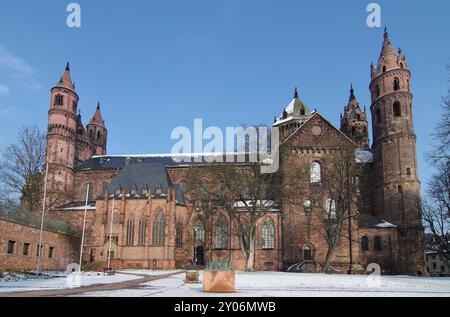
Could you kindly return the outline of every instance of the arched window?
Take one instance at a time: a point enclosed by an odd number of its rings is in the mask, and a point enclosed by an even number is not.
[[[272,219],[271,218],[267,218],[264,222],[262,229],[262,248],[265,249],[274,249],[275,247],[275,227]]]
[[[383,66],[383,73],[387,71],[387,67],[385,66]]]
[[[377,123],[381,123],[381,111],[382,110],[378,109],[376,111],[376,119]]]
[[[313,183],[320,183],[321,181],[321,167],[320,163],[316,162],[314,162],[311,164],[310,173],[310,182]]]
[[[132,246],[134,243],[134,219],[130,218],[127,222],[126,239],[126,245],[128,246]]]
[[[380,91],[380,87],[378,84],[376,87],[376,98],[378,98],[379,97],[381,93]]]
[[[303,257],[304,261],[312,261],[313,259],[313,254],[312,250],[310,246],[305,246],[303,249]]]
[[[300,115],[303,116],[305,116],[306,112],[304,108],[303,107],[300,111]]]
[[[325,210],[329,219],[336,219],[336,201],[333,199],[330,198],[326,200],[325,206]]]
[[[398,193],[401,194],[403,193],[403,188],[400,184],[400,186],[398,186]]]
[[[194,227],[194,240],[197,241],[205,241],[205,229],[203,224],[201,220],[197,221]]]
[[[229,223],[226,217],[222,214],[218,217],[215,230],[216,230],[216,248],[219,249],[227,249],[229,244]]]
[[[164,245],[165,239],[165,219],[163,211],[160,209],[158,209],[155,217],[153,223],[152,237],[153,245],[160,245],[158,246]]]
[[[99,130],[97,134],[97,143],[99,143],[101,138],[101,134]]]
[[[400,82],[399,78],[395,77],[397,78],[394,78],[393,88],[395,92],[396,91],[400,90]]]
[[[182,240],[183,238],[183,226],[181,222],[177,222],[176,227],[176,248],[182,248],[183,246]]]
[[[54,101],[54,105],[61,106],[64,104],[64,96],[59,94],[55,95]]]
[[[379,236],[375,236],[374,241],[374,247],[375,251],[382,251],[382,241],[380,237]]]
[[[356,132],[356,127],[353,126],[351,132],[352,130],[352,136],[355,136]]]
[[[139,220],[138,240],[138,242],[139,245],[144,245],[146,240],[146,236],[147,226],[146,219],[147,218],[143,217]]]
[[[364,251],[369,251],[369,240],[367,236],[363,236],[361,240],[361,249]]]
[[[394,117],[400,117],[401,115],[401,106],[400,102],[396,101],[395,103],[394,101],[393,107],[393,111]]]
[[[411,176],[411,169],[409,168],[407,168],[407,176]]]

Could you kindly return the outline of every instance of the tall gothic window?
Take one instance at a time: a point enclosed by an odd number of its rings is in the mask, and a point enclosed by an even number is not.
[[[314,162],[311,164],[310,173],[310,179],[311,183],[320,183],[321,181],[321,167],[320,163],[316,162]]]
[[[275,227],[272,219],[271,218],[267,218],[264,222],[262,229],[262,248],[265,249],[274,249],[275,247]]]
[[[164,214],[161,209],[158,209],[155,218],[153,222],[153,245],[164,245],[165,237],[165,219]]]
[[[226,249],[228,248],[229,232],[229,223],[226,217],[222,214],[220,214],[217,221],[215,231],[216,229],[216,248],[219,249]]]
[[[336,201],[333,199],[330,198],[326,200],[325,206],[325,210],[329,219],[336,219]]]
[[[126,239],[126,245],[128,246],[132,246],[134,243],[134,219],[130,218],[127,222]]]
[[[201,220],[197,221],[194,227],[194,240],[197,241],[197,240],[201,241],[205,241],[205,229],[203,224]]]
[[[146,236],[147,226],[146,219],[147,218],[143,217],[139,220],[138,240],[138,242],[139,245],[144,245],[146,240]]]
[[[176,248],[182,248],[183,246],[183,241],[182,243],[183,235],[183,226],[181,222],[177,222],[176,227]]]

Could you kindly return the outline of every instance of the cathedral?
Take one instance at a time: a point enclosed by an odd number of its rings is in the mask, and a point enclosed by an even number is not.
[[[296,203],[282,202],[272,208],[257,224],[256,232],[255,269],[265,271],[282,271],[294,266],[301,272],[317,272],[325,260],[327,249],[325,240],[318,230],[320,211],[316,206],[326,204],[333,210],[334,202],[328,197],[322,197],[311,206],[309,198],[320,185],[325,172],[324,163],[336,149],[344,146],[354,148],[355,160],[362,172],[358,194],[358,215],[344,227],[352,236],[339,239],[332,261],[332,267],[338,272],[364,272],[369,264],[377,263],[385,274],[425,274],[423,241],[424,236],[419,205],[420,189],[416,156],[416,137],[414,133],[412,95],[410,88],[410,72],[403,51],[394,49],[386,30],[377,66],[371,65],[370,80],[372,131],[373,141],[370,145],[368,114],[366,108],[360,106],[352,86],[340,120],[340,127],[336,128],[316,110],[303,103],[297,89],[291,102],[275,118],[273,126],[279,128],[281,145],[285,153],[280,162],[280,170],[286,169],[290,161],[309,167],[310,176],[297,180],[305,186]],[[51,92],[47,139],[47,161],[51,167],[48,179],[49,188],[58,188],[70,196],[48,211],[49,215],[68,221],[81,231],[87,196],[88,200],[85,243],[82,250],[85,262],[104,267],[109,263],[114,268],[151,268],[172,269],[195,263],[202,266],[209,261],[227,258],[234,269],[244,269],[245,263],[238,240],[231,230],[232,223],[224,212],[207,218],[208,204],[199,204],[186,198],[185,187],[187,166],[176,163],[170,155],[145,155],[124,156],[107,154],[107,131],[99,104],[90,122],[84,128],[78,106],[79,97],[67,66],[63,75]]]

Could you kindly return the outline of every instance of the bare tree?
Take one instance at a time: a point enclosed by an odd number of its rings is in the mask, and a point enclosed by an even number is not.
[[[17,142],[6,147],[1,156],[0,171],[0,185],[3,196],[1,199],[10,203],[20,204],[25,208],[31,209],[36,208],[41,200],[43,176],[42,172],[45,162],[45,155],[46,145],[45,134],[38,129],[35,125],[31,127],[23,127],[18,134],[18,138]]]
[[[424,199],[422,203],[422,211],[423,219],[426,229],[432,234],[431,247],[450,260],[450,246],[449,242],[450,222],[450,165],[441,163],[437,167],[437,172],[433,175],[429,185],[427,199]]]
[[[282,199],[290,199],[299,183],[293,176],[292,183],[288,185],[282,182],[278,173],[266,174],[261,172],[262,163],[233,164],[225,163],[215,163],[201,166],[192,166],[187,174],[187,196],[191,201],[208,200],[214,208],[210,212],[221,210],[225,212],[232,223],[232,234],[236,236],[241,251],[245,260],[247,271],[255,271],[256,230],[258,222],[277,207]]]
[[[450,138],[450,87],[447,96],[442,98],[443,115],[441,120],[436,127],[433,136],[436,142],[433,150],[428,155],[431,161],[435,171],[430,180],[428,186],[427,198],[421,204],[424,223],[428,231],[433,235],[432,242],[432,247],[437,249],[443,256],[449,257],[449,246],[448,242],[450,229]],[[450,73],[450,64],[446,67]]]
[[[442,98],[441,106],[443,111],[440,121],[436,127],[433,136],[435,141],[434,148],[428,155],[428,156],[434,163],[443,162],[446,164],[450,161],[450,88],[449,86],[447,96]],[[449,74],[450,72],[450,63],[447,67]],[[450,84],[450,77],[448,81]]]
[[[344,148],[324,160],[324,173],[321,184],[316,189],[312,191],[312,197],[315,201],[322,202],[324,197],[326,202],[322,205],[321,203],[316,204],[316,208],[321,210],[322,226],[320,230],[327,244],[327,251],[325,261],[323,267],[323,272],[328,272],[331,268],[332,263],[337,247],[343,238],[352,239],[349,235],[349,227],[351,230],[351,220],[358,216],[357,207],[357,197],[359,189],[359,170],[355,161],[354,148]]]

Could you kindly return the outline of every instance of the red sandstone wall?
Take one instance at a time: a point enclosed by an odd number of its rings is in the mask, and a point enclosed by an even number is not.
[[[39,241],[40,229],[10,222],[0,219],[0,270],[21,270],[36,269],[37,259],[37,249]],[[80,245],[79,239],[66,235],[48,231],[44,231],[43,236],[43,255],[41,261],[41,268],[45,270],[65,270],[68,264],[78,262],[77,258],[79,253],[78,249]],[[16,241],[13,254],[7,254],[8,241]],[[23,255],[23,248],[25,243],[30,243],[29,255]],[[49,258],[49,248],[54,247],[54,253],[53,258]]]

